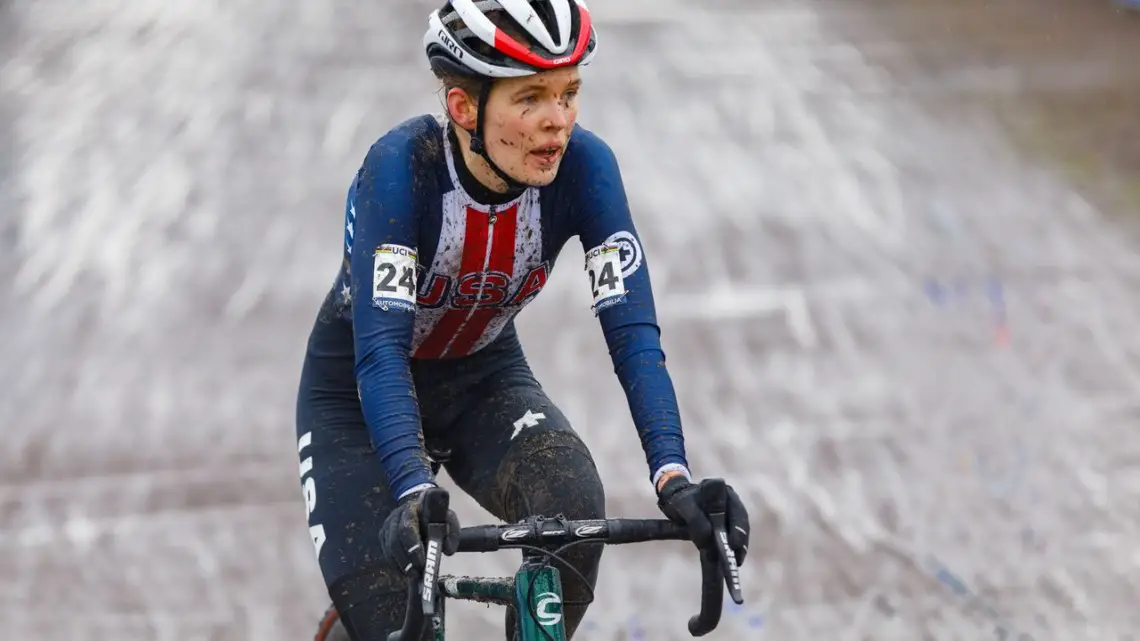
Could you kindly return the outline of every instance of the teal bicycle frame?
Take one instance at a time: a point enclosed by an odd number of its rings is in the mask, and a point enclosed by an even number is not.
[[[515,641],[567,641],[562,606],[562,588],[560,574],[557,568],[546,564],[538,559],[526,558],[513,578],[494,578],[442,576],[439,580],[439,601],[445,598],[496,604],[514,608],[517,614],[516,620]],[[433,621],[434,641],[445,641],[444,608],[441,607],[437,621]]]

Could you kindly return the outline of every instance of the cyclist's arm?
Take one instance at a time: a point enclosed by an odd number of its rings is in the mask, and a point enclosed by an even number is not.
[[[373,443],[389,481],[392,494],[398,497],[433,480],[423,447],[419,410],[410,369],[410,355],[415,316],[415,277],[416,223],[411,136],[393,132],[380,139],[370,150],[358,174],[352,201],[356,213],[350,255],[356,377],[362,410]]]
[[[592,272],[591,292],[598,291],[594,297],[598,319],[603,330],[613,365],[622,386],[649,465],[651,479],[655,485],[662,476],[672,473],[689,474],[678,404],[661,345],[647,260],[631,215],[618,164],[613,152],[603,140],[586,130],[575,132],[581,147],[575,159],[574,170],[578,171],[580,222],[579,234]],[[597,251],[607,239],[623,240],[620,245],[625,251],[624,271],[620,255],[616,267],[607,271]]]

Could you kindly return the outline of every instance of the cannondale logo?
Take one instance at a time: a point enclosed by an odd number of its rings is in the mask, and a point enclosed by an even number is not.
[[[539,595],[536,606],[536,612],[539,623],[546,627],[554,626],[560,622],[561,618],[561,598],[558,594],[551,592],[544,592]],[[555,612],[549,611],[552,607],[557,608]]]

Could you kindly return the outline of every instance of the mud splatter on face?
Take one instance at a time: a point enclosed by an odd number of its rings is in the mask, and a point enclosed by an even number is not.
[[[502,79],[496,83],[488,99],[485,138],[488,142],[488,153],[497,165],[515,179],[532,186],[546,186],[555,180],[577,116],[577,94],[580,78],[577,69],[569,68],[545,72],[526,77]],[[505,185],[489,167],[471,167],[472,171],[480,181],[493,189],[504,189]]]

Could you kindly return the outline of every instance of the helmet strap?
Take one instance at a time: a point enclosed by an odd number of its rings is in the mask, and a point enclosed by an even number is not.
[[[491,159],[484,140],[484,129],[486,108],[492,86],[491,82],[484,82],[481,86],[478,102],[476,130],[473,132],[468,129],[471,139],[470,145],[472,153],[482,156],[494,173],[507,184],[508,189],[515,190],[522,190],[530,187],[525,183],[521,182],[510,176]]]

